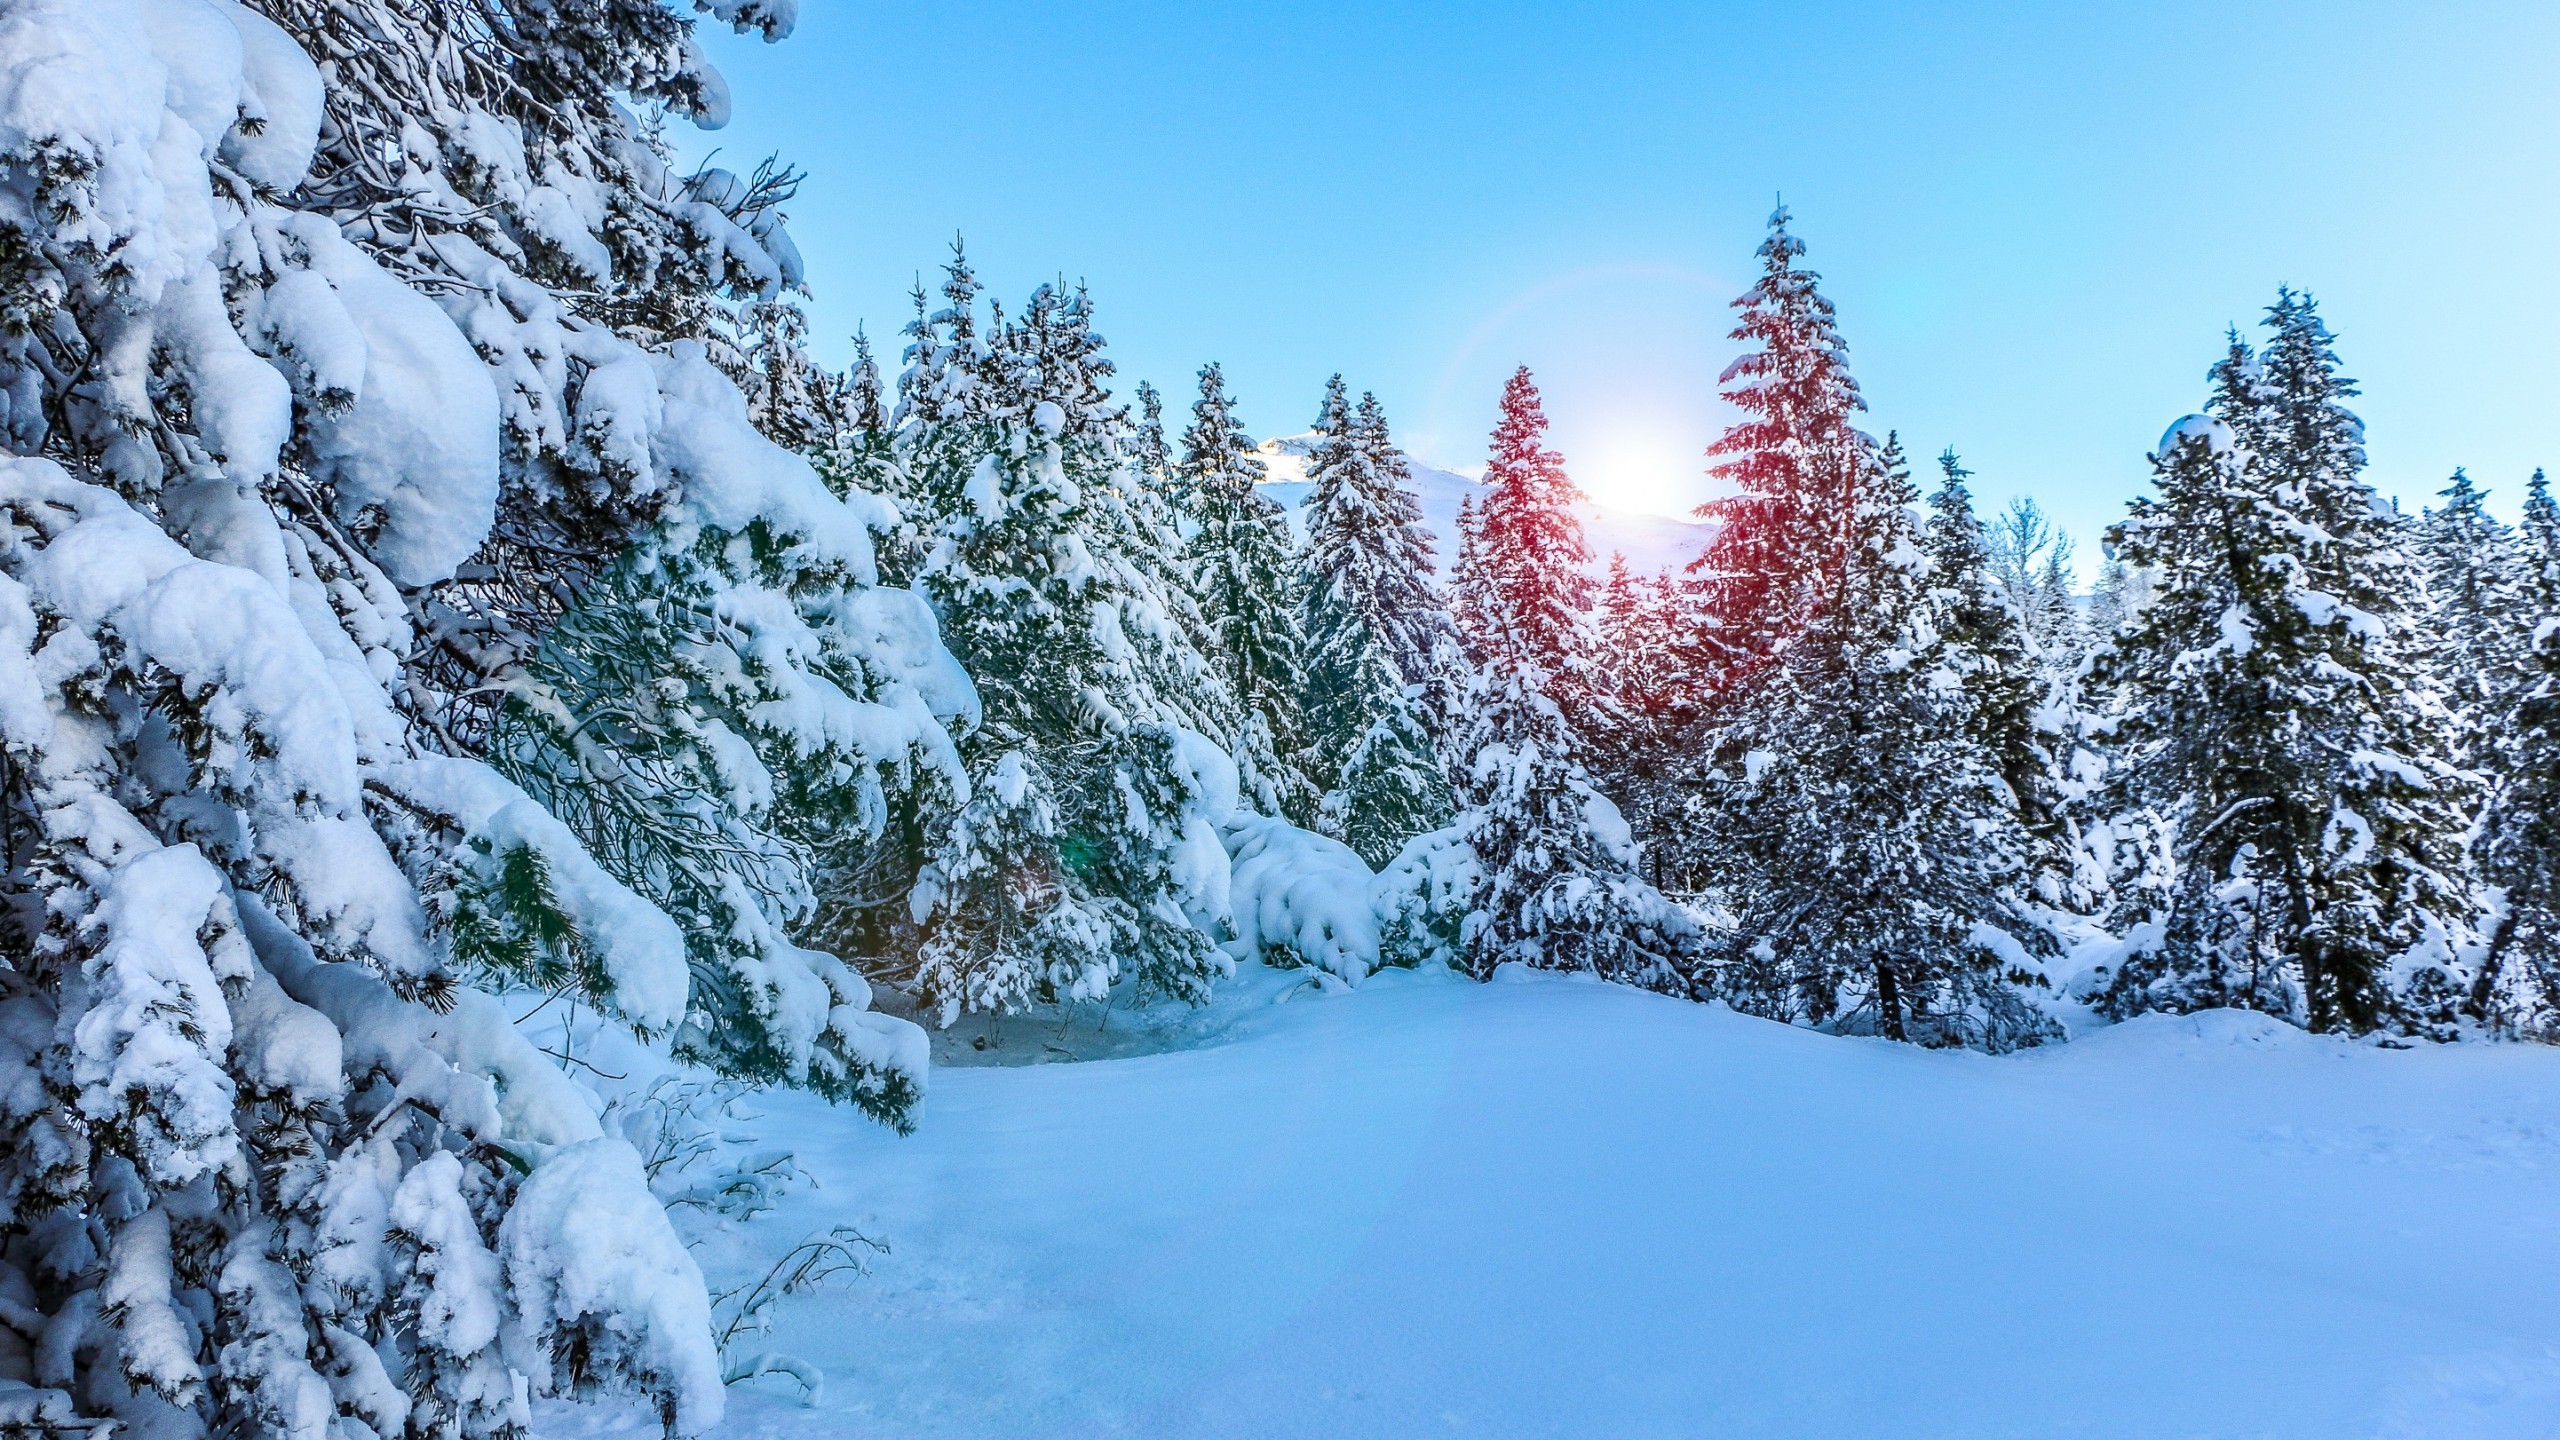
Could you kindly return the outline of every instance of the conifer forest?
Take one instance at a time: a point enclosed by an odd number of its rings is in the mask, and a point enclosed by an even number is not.
[[[2032,499],[1990,504],[1961,452],[1905,439],[1853,373],[1858,318],[1825,298],[1820,215],[1774,208],[1732,306],[1697,546],[1665,567],[1603,548],[1532,365],[1512,372],[1451,526],[1435,523],[1376,381],[1249,397],[1220,363],[1139,382],[1106,344],[1114,295],[980,271],[964,241],[924,256],[911,307],[818,359],[790,159],[690,161],[734,103],[703,32],[786,40],[797,0],[0,0],[0,1435],[402,1440],[628,1435],[2541,1435],[2560,1415],[2560,509],[2543,474],[2450,475],[2413,506],[2369,475],[2354,323],[2289,285],[2193,348],[2190,414],[2162,413],[2143,491],[2083,548]],[[1247,427],[1247,399],[1306,419],[1283,441]]]

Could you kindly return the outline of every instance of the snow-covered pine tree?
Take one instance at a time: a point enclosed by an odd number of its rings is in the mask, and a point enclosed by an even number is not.
[[[2114,921],[2136,943],[2098,1000],[2111,1013],[2233,1005],[2264,1010],[2320,1030],[2444,1032],[2468,986],[2454,955],[2469,909],[2458,867],[2464,777],[2446,761],[2445,713],[2409,658],[2407,603],[2415,597],[2396,514],[2362,482],[2361,424],[2343,403],[2355,393],[2309,298],[2283,291],[2268,315],[2275,337],[2259,357],[2236,335],[2215,371],[2213,413],[2173,424],[2155,457],[2155,488],[2110,535],[2118,556],[2151,579],[2152,595],[2100,657],[2098,678],[2114,708],[2119,810],[2162,831],[2169,863],[2118,889]]]
[[[412,6],[389,0],[19,0],[0,20],[0,309],[16,318],[0,348],[0,736],[9,775],[0,1027],[21,1083],[0,1108],[0,1285],[14,1317],[0,1346],[0,1427],[37,1433],[210,1434],[520,1436],[531,1396],[637,1389],[682,1433],[713,1424],[723,1399],[700,1276],[650,1195],[640,1161],[486,988],[558,978],[633,1027],[667,1033],[697,1014],[682,934],[666,914],[603,869],[558,819],[466,751],[582,581],[653,525],[765,532],[820,557],[860,523],[748,424],[745,401],[703,340],[725,340],[731,305],[798,280],[769,188],[716,171],[678,180],[620,102],[665,103],[712,120],[726,104],[682,17],[658,4]],[[864,1030],[877,1081],[922,1083],[922,1036],[862,1010],[858,981],[789,1023]],[[785,6],[727,6],[723,18],[785,30]]]
[[[1562,708],[1559,695],[1581,699],[1591,688],[1585,676],[1552,674],[1541,662],[1578,667],[1584,654],[1588,603],[1587,547],[1569,504],[1577,497],[1557,455],[1539,444],[1546,422],[1529,372],[1523,367],[1508,385],[1481,502],[1462,506],[1456,589],[1462,644],[1441,643],[1427,690],[1454,727],[1445,749],[1461,811],[1447,834],[1463,844],[1469,861],[1430,869],[1463,879],[1464,922],[1455,928],[1465,968],[1482,978],[1504,963],[1583,972],[1676,994],[1697,993],[1703,938],[1695,920],[1641,877],[1642,851],[1620,811],[1593,783],[1582,756],[1588,742]],[[1424,836],[1414,846],[1437,853],[1436,837]]]
[[[1675,748],[1689,710],[1683,690],[1686,674],[1681,655],[1688,588],[1672,573],[1640,577],[1631,572],[1622,554],[1613,554],[1594,609],[1595,653],[1606,661],[1592,667],[1594,684],[1581,718],[1596,779],[1616,800],[1656,866],[1669,832],[1677,828],[1682,799],[1674,781],[1679,765]]]
[[[1453,828],[1474,856],[1461,949],[1466,970],[1483,979],[1504,963],[1583,972],[1672,994],[1700,994],[1704,940],[1694,918],[1640,877],[1641,854],[1626,823],[1573,757],[1577,742],[1544,677],[1517,659],[1503,657],[1475,670],[1462,700],[1460,814]]]
[[[1161,483],[1169,484],[1174,471],[1173,459],[1164,424],[1162,395],[1150,382],[1139,381],[1134,393],[1139,405],[1140,418],[1133,438],[1133,458],[1143,474]]]
[[[2560,612],[2560,504],[2554,503],[2544,471],[2537,467],[2530,479],[2516,539],[2522,568],[2521,582],[2529,613],[2539,618]]]
[[[2470,1016],[2499,1030],[2547,1039],[2560,1038],[2560,616],[2545,615],[2536,625],[2527,647],[2534,681],[2507,712],[2494,738],[2504,761],[2504,777],[2482,820],[2475,846],[2481,878],[2497,890],[2499,901],[2484,955],[2466,1001]]]
[[[797,454],[824,451],[853,423],[850,378],[827,371],[807,355],[807,317],[798,304],[786,297],[754,300],[742,307],[740,318],[747,342],[742,379],[750,417],[759,432]]]
[[[2522,558],[2508,529],[2487,511],[2484,494],[2459,467],[2442,492],[2443,506],[2426,511],[2413,529],[2412,550],[2422,578],[2424,598],[2417,617],[2434,683],[2453,711],[2456,762],[2469,767],[2495,770],[2494,734],[2527,678],[2525,654],[2537,616],[2527,613]]]
[[[1326,792],[1318,827],[1352,845],[1373,867],[1382,866],[1411,838],[1447,823],[1451,805],[1441,764],[1424,721],[1419,687],[1429,677],[1433,649],[1451,627],[1430,582],[1431,536],[1421,527],[1419,504],[1404,487],[1410,473],[1391,440],[1380,406],[1366,395],[1355,412],[1338,375],[1328,383],[1307,468],[1312,490],[1303,516],[1308,535],[1300,559],[1299,617],[1307,645],[1300,691],[1309,736],[1308,767]]]
[[[873,537],[875,564],[882,583],[906,586],[920,557],[922,534],[912,510],[919,504],[899,463],[884,385],[866,332],[856,328],[854,361],[843,380],[843,421],[829,440],[809,454],[825,483],[841,498],[859,493],[887,503],[897,512]]]
[[[1308,740],[1298,694],[1306,644],[1293,601],[1298,592],[1286,512],[1258,490],[1266,470],[1235,415],[1220,366],[1204,365],[1178,469],[1197,524],[1187,538],[1188,573],[1210,636],[1209,658],[1243,712],[1232,742],[1247,800],[1262,812],[1304,823],[1312,819],[1322,796],[1300,762]]]
[[[1150,558],[1138,511],[1145,485],[1123,456],[1123,437],[1097,419],[1098,355],[1077,345],[1030,352],[1016,347],[1026,328],[980,327],[976,281],[956,247],[944,284],[945,308],[912,325],[896,442],[925,537],[915,583],[937,611],[945,641],[979,683],[984,722],[961,741],[968,799],[937,836],[911,905],[915,981],[926,1008],[946,1025],[965,1012],[1011,1012],[1036,1001],[1100,999],[1124,979],[1149,992],[1201,1000],[1228,964],[1202,928],[1221,918],[1225,856],[1212,825],[1235,805],[1234,768],[1200,731],[1234,713],[1212,670],[1190,647]]]
[[[1992,549],[1973,507],[1965,480],[1971,475],[1951,447],[1940,455],[1941,482],[1932,496],[1922,546],[1931,562],[1941,642],[1961,652],[1952,668],[1964,678],[1965,724],[1974,742],[1991,760],[2013,798],[2018,822],[2046,848],[2060,833],[2059,797],[2053,792],[2054,740],[2040,725],[2046,697],[2023,608],[1997,574]]]
[[[1763,275],[1733,306],[1741,315],[1729,337],[1750,347],[1723,372],[1724,398],[1746,415],[1710,446],[1711,474],[1736,492],[1700,508],[1700,514],[1719,528],[1690,570],[1700,592],[1703,630],[1695,639],[1698,686],[1709,691],[1772,654],[1809,621],[1821,596],[1837,591],[1837,577],[1823,575],[1822,565],[1841,563],[1853,500],[1872,457],[1873,441],[1855,428],[1854,418],[1864,407],[1830,303],[1818,290],[1819,275],[1796,264],[1806,246],[1787,230],[1790,215],[1782,205],[1770,216],[1768,236],[1758,249]]]
[[[805,1085],[903,1127],[917,1092],[867,1008],[868,986],[839,958],[880,941],[876,910],[903,909],[930,833],[966,786],[948,729],[976,724],[979,703],[968,677],[939,643],[933,614],[914,593],[878,586],[868,535],[894,527],[892,507],[851,489],[793,530],[768,511],[735,530],[694,519],[662,526],[605,570],[550,634],[500,716],[490,745],[493,764],[571,828],[610,873],[678,920],[692,966],[692,1005],[673,1038],[674,1053],[736,1076]],[[541,936],[473,883],[455,898],[456,948],[467,956],[539,944]],[[536,955],[548,986],[594,989],[565,956]]]
[[[1851,1032],[2000,1051],[2038,1043],[2059,1032],[2020,991],[2042,983],[2025,962],[2035,933],[2019,912],[2028,845],[1993,751],[1978,733],[1968,688],[1983,660],[1958,634],[1963,587],[1937,588],[1916,508],[1919,496],[1897,444],[1869,452],[1845,501],[1848,520],[1837,557],[1802,557],[1827,588],[1810,596],[1805,626],[1734,681],[1719,709],[1714,782],[1705,794],[1703,851],[1718,858],[1711,875],[1734,915],[1723,989],[1737,1009]]]
[[[1584,628],[1591,600],[1588,545],[1572,506],[1583,498],[1566,473],[1563,457],[1542,444],[1548,422],[1530,371],[1524,365],[1506,382],[1482,489],[1470,511],[1456,579],[1461,604],[1456,618],[1469,653],[1481,666],[1498,658],[1566,694],[1579,685],[1586,648]]]

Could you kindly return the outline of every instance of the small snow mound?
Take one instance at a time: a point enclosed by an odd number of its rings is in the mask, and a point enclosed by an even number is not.
[[[1490,984],[1520,985],[1536,983],[1541,977],[1538,972],[1524,962],[1516,961],[1506,961],[1496,966],[1489,979]]]
[[[2136,1016],[2074,1043],[2075,1049],[2095,1041],[2114,1045],[2135,1044],[2148,1046],[2169,1053],[2185,1053],[2232,1048],[2270,1050],[2296,1047],[2314,1039],[2307,1032],[2267,1013],[2234,1008],[2220,1008],[2181,1014],[2158,1012]]]

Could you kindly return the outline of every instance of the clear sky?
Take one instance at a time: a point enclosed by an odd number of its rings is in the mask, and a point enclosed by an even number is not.
[[[1478,465],[1503,376],[1522,362],[1536,370],[1575,478],[1608,503],[1674,512],[1705,494],[1700,451],[1724,421],[1715,380],[1733,353],[1725,304],[1747,284],[1772,196],[1782,191],[1840,316],[1876,430],[1898,429],[1915,455],[1962,450],[1987,505],[2030,492],[2089,543],[2145,480],[2143,455],[2169,420],[2197,406],[2227,323],[2251,324],[2281,282],[2313,290],[2359,380],[2377,484],[2415,503],[2465,464],[2511,517],[2526,473],[2560,455],[2560,5],[2551,0],[2129,0],[2125,3],[1507,3],[1208,3],[807,0],[797,36],[773,48],[717,33],[710,46],[736,91],[736,121],[696,147],[737,165],[776,149],[808,171],[791,227],[809,262],[819,353],[841,361],[860,319],[893,363],[909,285],[963,233],[980,274],[1009,302],[1046,277],[1088,280],[1121,374],[1185,396],[1199,363],[1219,359],[1259,433],[1303,430],[1330,372],[1378,393],[1408,450],[1454,468]]]

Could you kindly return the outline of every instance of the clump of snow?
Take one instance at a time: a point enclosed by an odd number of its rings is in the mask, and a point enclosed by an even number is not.
[[[509,1360],[547,1393],[578,1394],[581,1374],[626,1373],[644,1377],[653,1390],[675,1397],[666,1420],[675,1434],[697,1434],[721,1416],[721,1374],[702,1276],[650,1190],[638,1153],[619,1137],[599,1137],[554,1155],[527,1180],[500,1227],[496,1250],[520,1316],[505,1339]]]
[[[2172,423],[2164,433],[2154,455],[2164,462],[2174,458],[2184,441],[2201,440],[2211,454],[2218,457],[2232,454],[2236,444],[2234,433],[2225,422],[2205,414],[2189,414]]]
[[[1270,817],[1245,815],[1230,822],[1224,832],[1226,851],[1232,865],[1235,939],[1230,949],[1239,960],[1262,957],[1284,965],[1307,965],[1356,985],[1380,964],[1379,928],[1369,895],[1374,876],[1358,854],[1340,842]]]

